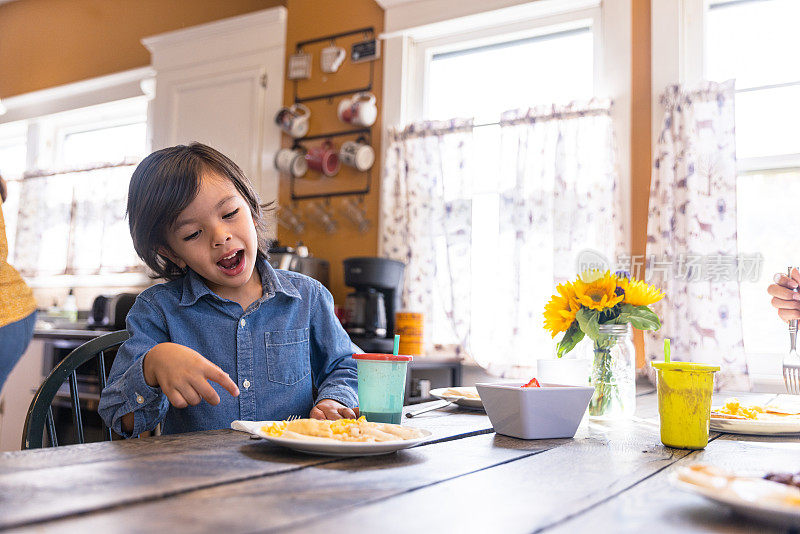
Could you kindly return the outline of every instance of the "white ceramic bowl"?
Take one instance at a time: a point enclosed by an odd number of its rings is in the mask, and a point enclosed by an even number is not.
[[[495,431],[500,434],[523,439],[569,438],[574,436],[591,399],[594,387],[544,384],[539,388],[521,388],[522,382],[509,382],[507,383],[479,383],[475,385]]]

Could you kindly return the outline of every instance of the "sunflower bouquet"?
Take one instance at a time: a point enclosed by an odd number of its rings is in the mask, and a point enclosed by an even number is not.
[[[587,335],[593,342],[595,355],[592,376],[595,394],[590,404],[590,415],[603,415],[608,413],[614,402],[626,404],[620,399],[626,396],[635,396],[633,381],[633,368],[631,362],[629,392],[621,393],[619,377],[615,376],[615,370],[620,367],[614,360],[613,350],[618,341],[613,332],[628,332],[627,328],[613,325],[629,325],[640,330],[656,330],[661,327],[660,319],[648,306],[662,299],[664,295],[661,290],[640,280],[633,279],[623,272],[614,274],[593,270],[584,272],[573,282],[564,283],[557,286],[557,292],[545,306],[544,325],[554,339],[558,334],[564,333],[557,345],[557,353],[559,358],[569,352]]]

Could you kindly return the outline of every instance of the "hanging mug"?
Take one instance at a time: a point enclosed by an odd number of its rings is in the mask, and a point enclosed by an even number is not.
[[[309,167],[329,177],[333,177],[338,173],[340,166],[340,160],[337,151],[335,150],[332,142],[329,140],[321,144],[310,149],[306,155],[305,158]]]
[[[295,104],[290,107],[284,107],[280,108],[275,117],[275,121],[284,132],[294,138],[299,138],[305,136],[309,129],[310,109],[302,104]]]
[[[320,55],[320,64],[322,72],[327,73],[331,73],[336,72],[343,62],[346,56],[346,51],[344,48],[331,45],[322,49]]]
[[[376,97],[372,93],[366,92],[362,92],[354,95],[350,98],[344,98],[338,106],[337,115],[342,122],[356,126],[370,127],[376,121],[377,115]]]
[[[299,149],[281,148],[276,154],[274,162],[275,167],[281,172],[288,174],[296,178],[301,177],[306,174],[308,166],[304,152]]]
[[[365,171],[369,169],[373,166],[375,159],[375,154],[373,149],[362,137],[355,141],[348,141],[342,144],[339,153],[339,157],[342,162],[347,165],[355,168],[360,171]]]

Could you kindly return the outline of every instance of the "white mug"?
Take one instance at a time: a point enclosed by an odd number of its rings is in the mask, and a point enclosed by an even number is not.
[[[336,72],[343,62],[346,56],[346,51],[344,48],[331,45],[322,49],[320,55],[320,64],[322,72],[327,73],[331,73]]]
[[[360,139],[357,141],[348,141],[342,144],[339,155],[340,160],[347,165],[355,168],[360,171],[365,171],[369,169],[373,166],[375,159],[375,154],[373,148]]]
[[[377,115],[376,97],[372,93],[366,92],[362,92],[354,95],[350,98],[344,98],[338,106],[337,115],[342,122],[356,126],[369,127],[376,121]]]
[[[308,167],[304,152],[298,149],[282,148],[276,154],[274,162],[275,166],[279,171],[290,175],[296,178],[302,177],[306,174]]]
[[[305,136],[309,129],[310,109],[302,104],[295,104],[290,107],[284,107],[280,108],[275,117],[275,121],[281,129],[293,138],[297,138]]]

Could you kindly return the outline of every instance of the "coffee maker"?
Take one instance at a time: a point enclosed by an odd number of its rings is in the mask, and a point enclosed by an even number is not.
[[[343,260],[345,284],[355,289],[347,297],[345,304],[345,317],[343,324],[353,343],[368,353],[391,353],[393,349],[394,325],[394,313],[399,309],[403,283],[404,264],[398,261],[374,257],[356,257]]]

